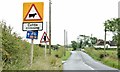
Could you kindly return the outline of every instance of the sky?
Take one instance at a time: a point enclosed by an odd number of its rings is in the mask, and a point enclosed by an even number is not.
[[[77,41],[77,36],[85,34],[86,35],[90,36],[91,34],[95,37],[102,39],[104,39],[104,24],[105,20],[113,18],[117,18],[118,16],[118,4],[119,0],[52,0],[51,11],[52,12],[51,16],[51,29],[52,27],[51,34],[51,43],[54,44],[59,44],[63,45],[64,43],[64,28],[68,33],[68,43],[70,44],[73,40]],[[36,40],[34,40],[34,44],[39,44],[40,42],[40,40],[44,31],[46,31],[46,22],[49,23],[49,0],[13,0],[15,1],[7,0],[1,0],[0,5],[0,21],[2,21],[2,20],[6,22],[9,27],[9,24],[12,28],[13,26],[13,32],[17,32],[18,34],[18,35],[22,36],[22,37],[30,42],[32,41],[30,39],[26,39],[26,31],[22,31],[23,13],[23,3],[26,2],[44,2],[44,10],[43,31],[39,31],[38,39]],[[112,38],[112,33],[107,32],[107,40],[111,40]]]

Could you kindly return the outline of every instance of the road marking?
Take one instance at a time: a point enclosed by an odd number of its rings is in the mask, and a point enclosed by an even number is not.
[[[92,70],[96,70],[95,69],[88,65],[82,60],[82,62]],[[80,55],[82,58],[83,60],[82,54],[81,56],[81,52]],[[79,55],[79,54],[78,53],[78,55]]]
[[[91,70],[95,70],[95,69],[88,65],[83,62],[86,66],[88,66]]]

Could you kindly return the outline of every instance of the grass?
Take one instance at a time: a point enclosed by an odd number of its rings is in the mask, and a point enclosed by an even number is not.
[[[0,72],[2,71],[2,61],[0,61]]]
[[[66,55],[62,57],[62,60],[65,61],[69,58],[71,54],[70,51],[66,51]]]
[[[49,49],[47,49],[47,53],[46,58],[43,52],[43,55],[38,57],[39,58],[34,59],[34,61],[32,65],[33,66],[27,66],[22,69],[25,70],[62,70],[62,62],[61,58],[63,53],[62,52],[63,48],[62,47],[57,50],[51,50],[51,55],[49,55],[48,51],[49,53]],[[54,56],[57,54],[59,57]],[[44,48],[43,51],[44,53]]]
[[[0,20],[0,30],[1,28],[2,32],[0,32],[0,38],[1,37],[0,42],[0,46],[2,41],[2,47],[0,47],[0,59],[2,59],[2,62],[1,60],[0,64],[2,64],[3,71],[4,70],[60,70],[62,66],[60,66],[62,63],[61,58],[55,57],[55,55],[53,54],[49,55],[48,54],[46,58],[43,56],[45,56],[44,52],[44,48],[40,47],[38,46],[40,45],[34,45],[33,52],[33,62],[32,66],[28,65],[30,64],[30,50],[31,44],[27,41],[23,39],[22,38],[22,37],[17,34],[18,33],[12,31],[13,28],[9,26],[7,26],[5,22],[1,22]],[[55,53],[55,52],[58,53],[59,56],[62,57],[62,53],[61,50],[56,51],[58,52],[54,51],[52,52]],[[2,56],[1,54],[2,52]],[[2,35],[2,38],[1,36]]]
[[[58,58],[53,57],[55,56],[46,56],[46,59],[45,57],[41,57],[35,60],[35,62],[31,65],[33,66],[27,66],[22,69],[24,70],[62,70],[62,66],[59,66],[60,63],[61,65],[61,60]]]
[[[104,57],[104,50],[96,50],[93,48],[85,48],[85,52],[89,54],[92,58],[101,62],[102,62],[102,63],[114,68],[118,68],[118,62],[117,55],[117,51],[115,50],[106,50],[106,57]]]
[[[55,57],[55,54],[51,54],[51,55],[48,54],[48,50],[47,49],[47,54],[45,58],[44,52],[44,48],[36,48],[35,46],[34,51],[34,55],[33,62],[31,66],[29,64],[30,60],[29,62],[29,56],[23,59],[21,63],[20,61],[20,65],[19,63],[13,64],[9,65],[11,64],[8,65],[9,69],[7,70],[62,70],[62,62],[61,58],[59,58]],[[53,53],[56,53],[56,51],[52,50]],[[60,52],[59,49],[58,52]],[[6,70],[8,69],[3,69]]]
[[[59,49],[55,51],[53,49],[52,52],[53,55],[58,55],[58,58],[60,58],[64,61],[68,59],[70,57],[71,53],[69,52],[73,49],[71,48],[66,49],[66,55],[64,57],[64,47],[60,47]]]
[[[72,49],[74,48],[69,48],[65,50],[67,51],[66,52],[65,57],[63,54],[62,59],[64,61],[65,61],[69,58],[71,54],[70,51],[74,50]]]

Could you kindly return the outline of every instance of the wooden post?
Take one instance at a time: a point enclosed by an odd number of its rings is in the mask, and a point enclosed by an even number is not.
[[[51,56],[51,0],[49,0],[49,53]]]
[[[64,29],[64,56],[66,56],[66,31]]]
[[[104,58],[106,54],[106,28],[105,26],[105,31],[104,42]]]

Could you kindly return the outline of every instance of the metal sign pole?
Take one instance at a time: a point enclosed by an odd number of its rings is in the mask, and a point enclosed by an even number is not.
[[[45,41],[45,56],[46,58],[46,53],[47,43]]]
[[[46,58],[46,54],[47,42],[45,42],[45,56]],[[47,33],[47,21],[46,23],[46,35]],[[47,37],[47,35],[45,36]],[[46,38],[46,39],[47,39],[48,38]]]
[[[30,57],[30,67],[32,65],[33,59],[33,39],[31,39],[31,46]]]

